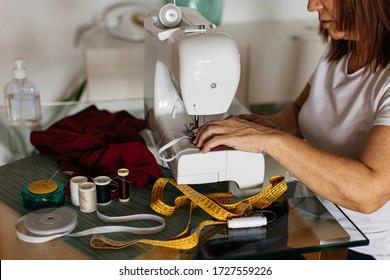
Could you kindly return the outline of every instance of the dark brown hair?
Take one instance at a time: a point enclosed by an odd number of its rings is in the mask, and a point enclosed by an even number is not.
[[[365,69],[374,72],[379,68],[385,68],[390,62],[390,0],[336,0],[335,5],[338,30],[344,31],[353,36],[364,40],[367,45],[369,52],[365,62]],[[356,46],[356,42],[347,40],[337,40],[331,39],[331,54],[330,61],[338,60],[352,52]],[[325,41],[329,41],[329,35],[328,31],[320,27],[320,33]]]

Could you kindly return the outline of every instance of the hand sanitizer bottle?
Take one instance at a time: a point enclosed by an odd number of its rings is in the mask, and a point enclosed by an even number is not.
[[[5,85],[4,90],[5,104],[7,108],[7,118],[11,125],[32,126],[39,124],[41,117],[40,95],[38,87],[31,81],[27,77],[27,72],[24,66],[24,59],[18,59],[14,61],[15,66],[13,70],[13,75],[14,79]]]

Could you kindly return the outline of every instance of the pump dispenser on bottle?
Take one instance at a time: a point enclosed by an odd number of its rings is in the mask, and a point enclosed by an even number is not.
[[[41,117],[41,112],[40,95],[38,87],[31,81],[27,77],[27,72],[24,66],[25,61],[22,59],[13,60],[15,65],[13,71],[13,75],[14,79],[5,85],[4,90],[5,104],[7,108],[7,118],[11,125],[28,126],[34,126],[40,123]]]

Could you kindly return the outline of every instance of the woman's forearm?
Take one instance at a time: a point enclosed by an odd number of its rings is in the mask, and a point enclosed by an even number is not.
[[[301,139],[282,132],[276,132],[267,141],[266,148],[266,152],[277,161],[296,178],[309,187],[312,191],[333,202],[349,209],[365,213],[370,213],[378,209],[389,200],[390,193],[388,187],[388,183],[390,176],[384,167],[390,165],[386,162],[381,162],[377,159],[379,154],[387,154],[385,148],[377,147],[377,135],[389,133],[388,129],[377,128],[372,138],[372,142],[365,149],[361,158],[357,159],[353,159],[339,156],[319,149],[312,146]]]

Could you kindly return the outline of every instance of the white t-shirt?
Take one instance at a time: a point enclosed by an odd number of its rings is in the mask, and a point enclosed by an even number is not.
[[[298,120],[301,132],[306,141],[316,147],[345,157],[356,158],[364,142],[374,125],[383,125],[390,126],[390,66],[375,73],[366,73],[361,69],[352,74],[347,74],[347,56],[336,62],[329,62],[328,58],[330,50],[328,46],[309,82],[311,90],[308,98],[301,109]],[[343,210],[370,240],[370,245],[350,248],[356,251],[371,255],[378,259],[390,259],[390,202],[387,202],[383,207],[374,213],[368,215],[342,208]],[[370,191],[370,182],[367,182],[367,191]]]

